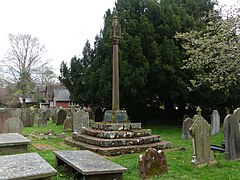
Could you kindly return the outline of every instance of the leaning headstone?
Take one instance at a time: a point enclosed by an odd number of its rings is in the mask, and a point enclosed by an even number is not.
[[[189,130],[189,129],[192,125],[194,121],[192,120],[194,119],[187,117],[189,118],[187,118],[183,121],[182,128],[182,139],[187,140],[191,138],[191,136]]]
[[[229,114],[225,117],[224,122],[224,131],[225,149],[225,155],[226,159],[231,160],[240,160],[240,135],[239,128],[240,112],[240,108],[236,108],[238,109],[234,110],[233,114]]]
[[[38,126],[46,126],[47,124],[47,122],[46,111],[42,111],[40,114],[40,116],[38,120]]]
[[[0,109],[0,133],[3,133],[4,131],[4,126],[5,122],[9,119],[8,118],[12,117],[11,110],[9,109]]]
[[[56,125],[60,125],[63,124],[64,120],[65,122],[66,117],[66,113],[64,109],[59,109],[57,113],[56,124]]]
[[[64,131],[73,131],[73,118],[69,116],[68,116],[64,122],[63,127],[64,127]]]
[[[213,154],[211,150],[210,143],[210,126],[208,122],[201,116],[199,115],[195,115],[194,123],[192,125],[189,130],[192,137],[193,147],[193,156],[192,163],[197,166],[203,166],[207,164],[213,164],[215,163]]]
[[[89,125],[89,116],[88,112],[85,112],[84,110],[81,110],[77,111],[75,114],[74,112],[73,121],[73,131],[76,132],[80,132],[80,134],[83,130],[83,127],[87,127],[88,129]]]
[[[211,119],[211,135],[214,135],[218,133],[220,128],[220,116],[217,110],[215,110],[212,112]]]
[[[4,133],[21,133],[23,126],[23,124],[21,120],[16,117],[12,117],[8,119],[4,124]]]
[[[148,148],[145,154],[139,156],[139,162],[138,160],[140,172],[142,177],[142,179],[146,179],[149,177],[154,176],[158,176],[164,174],[168,172],[168,168],[167,164],[166,157],[163,151],[159,150],[158,152],[156,149],[152,148]]]

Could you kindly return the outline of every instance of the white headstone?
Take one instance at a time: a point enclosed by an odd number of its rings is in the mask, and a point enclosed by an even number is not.
[[[220,116],[217,110],[215,110],[212,112],[211,119],[211,135],[214,135],[218,133],[220,128]]]

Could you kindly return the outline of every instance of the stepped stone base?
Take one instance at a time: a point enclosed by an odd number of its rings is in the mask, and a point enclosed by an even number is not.
[[[111,147],[105,148],[107,147],[101,147],[94,145],[88,144],[83,142],[77,141],[70,137],[65,138],[65,140],[66,143],[72,146],[78,147],[80,149],[85,150],[89,150],[102,155],[109,156],[113,156],[117,155],[135,153],[142,152],[149,148],[162,149],[168,149],[172,147],[172,144],[169,142],[164,141],[148,144],[137,145],[127,146]]]
[[[129,131],[123,131],[125,130],[117,131],[106,131],[93,129],[87,128],[83,128],[83,133],[87,135],[96,137],[109,139],[122,138],[132,138],[137,137],[148,136],[152,134],[151,129],[137,129]]]
[[[64,141],[70,145],[75,146],[81,149],[85,150],[89,150],[98,153],[102,155],[110,155],[108,156],[117,155],[131,153],[141,152],[151,147],[157,149],[162,149],[171,148],[171,143],[167,142],[161,141],[160,135],[152,135],[150,129],[141,129],[141,123],[105,123],[93,123],[91,128],[83,128],[83,132],[74,132],[71,138],[66,138]]]
[[[93,123],[92,125],[92,129],[95,129],[107,131],[115,131],[126,130],[126,131],[128,130],[141,129],[141,123]]]
[[[161,141],[160,137],[159,135],[143,136],[145,137],[135,138],[126,139],[128,138],[122,139],[108,139],[92,137],[87,135],[81,134],[74,134],[73,139],[76,139],[74,140],[79,141],[90,144],[102,147],[108,147],[125,146],[135,145],[148,144],[153,143]]]

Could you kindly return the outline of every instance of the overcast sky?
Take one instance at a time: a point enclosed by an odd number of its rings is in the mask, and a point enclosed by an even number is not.
[[[45,56],[46,59],[52,59],[51,63],[57,74],[59,74],[60,64],[63,60],[68,62],[75,55],[80,56],[84,45],[87,39],[90,40],[91,45],[93,44],[95,35],[99,33],[101,28],[103,28],[103,17],[107,9],[113,10],[115,0],[0,0],[0,59],[2,59],[9,46],[8,41],[8,34],[11,33],[15,34],[22,33],[28,33],[40,39],[40,41],[46,45],[47,53]],[[238,0],[219,0],[221,4],[233,4]]]

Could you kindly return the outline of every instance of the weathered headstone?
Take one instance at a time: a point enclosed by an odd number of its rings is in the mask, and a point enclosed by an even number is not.
[[[82,111],[84,110],[81,110],[77,111],[75,114],[74,112],[73,121],[73,131],[76,132],[80,132],[80,134],[83,130],[83,127],[88,127],[89,125],[89,116],[88,112]]]
[[[65,122],[66,117],[66,113],[64,109],[59,109],[57,113],[56,124],[56,125],[60,125],[63,124],[64,120]]]
[[[210,164],[211,164],[215,163],[212,151],[211,152],[210,141],[210,126],[208,122],[201,116],[199,115],[195,115],[194,119],[194,123],[192,125],[189,130],[192,137],[193,145],[193,156],[192,163],[197,166],[203,166],[209,163]]]
[[[146,179],[151,176],[161,175],[166,173],[168,172],[168,168],[167,164],[166,157],[163,151],[159,150],[158,152],[156,149],[152,148],[148,148],[145,154],[139,156],[139,166],[140,172],[142,176],[142,179]]]
[[[13,110],[12,113],[12,117],[17,117],[15,118],[21,119],[21,112],[22,114],[21,108],[17,108]]]
[[[58,110],[56,107],[52,112],[51,117],[53,123],[56,123],[57,114]]]
[[[40,114],[40,116],[38,120],[38,126],[46,126],[47,124],[47,122],[46,111],[42,111]]]
[[[20,133],[22,131],[23,125],[22,121],[16,117],[12,117],[8,119],[4,124],[4,133]]]
[[[0,109],[0,133],[3,133],[4,131],[4,126],[5,122],[9,119],[8,118],[12,117],[11,112],[11,110],[9,109],[7,109],[3,108],[5,109]]]
[[[95,110],[94,115],[95,118],[94,119],[94,122],[102,122],[103,120],[104,113],[100,107],[99,107]]]
[[[36,111],[34,107],[32,106],[29,107],[30,113],[30,121],[34,124],[32,125],[37,124],[37,121],[35,116],[36,112],[35,114]]]
[[[26,114],[24,115],[26,115],[24,121],[22,118],[22,120],[24,127],[32,127],[34,123],[34,115],[31,114],[33,114],[31,110],[30,109],[26,109],[24,110]]]
[[[231,160],[240,160],[240,135],[239,128],[240,112],[240,108],[236,108],[238,109],[234,110],[233,114],[229,114],[225,117],[224,122],[224,130],[225,148],[225,155],[226,159]]]
[[[189,129],[192,125],[194,121],[193,119],[188,117],[189,118],[187,118],[183,121],[182,128],[182,139],[183,139],[187,140],[191,138],[191,136],[189,130]]]
[[[73,105],[71,106],[70,117],[74,118],[73,117],[73,116],[76,111],[75,105],[74,107]]]
[[[21,120],[23,124],[24,127],[27,127],[28,126],[27,121],[27,113],[26,109],[22,108],[21,111]]]
[[[69,116],[68,116],[64,122],[63,127],[64,127],[64,131],[73,131],[73,118]]]
[[[212,112],[211,119],[211,135],[214,135],[218,133],[220,128],[220,116],[217,110],[215,110]]]
[[[46,112],[46,116],[47,120],[50,120],[51,116],[51,112],[49,108],[47,108]]]
[[[35,111],[32,111],[30,108],[29,110],[29,118],[30,126],[33,126],[35,122]]]

